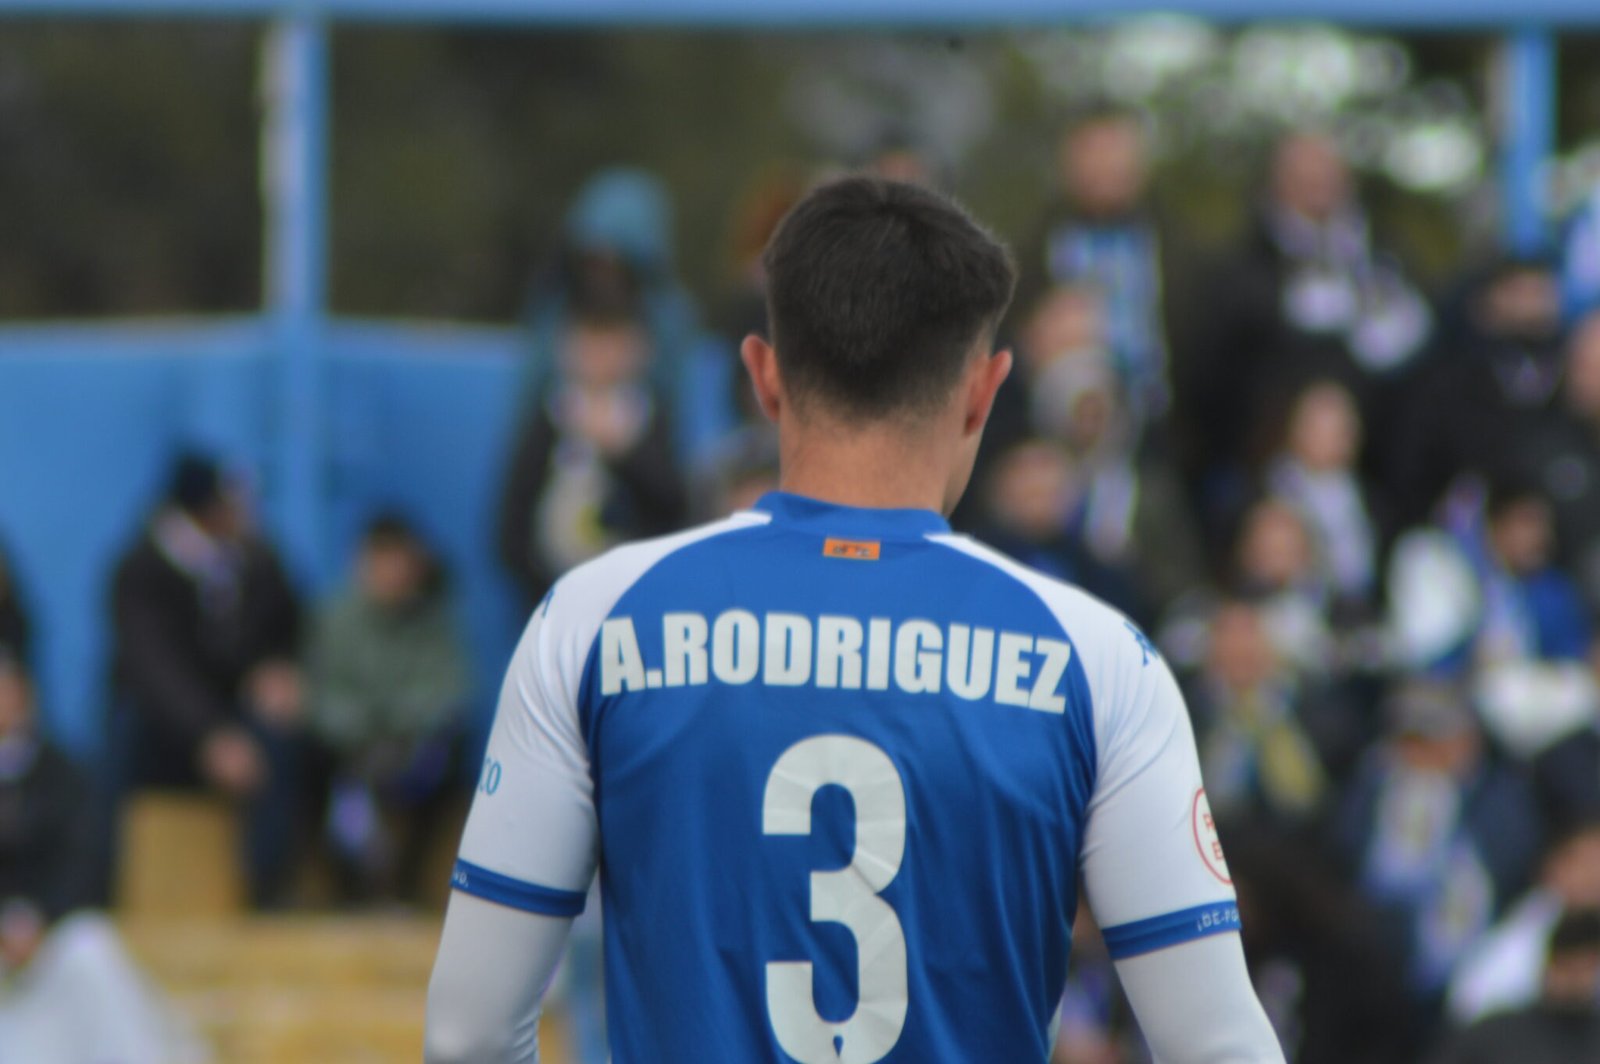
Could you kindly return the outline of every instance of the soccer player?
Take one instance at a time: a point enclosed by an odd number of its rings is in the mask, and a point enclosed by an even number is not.
[[[782,488],[746,512],[682,534],[621,547],[567,574],[537,608],[510,666],[459,862],[429,997],[426,1053],[432,1062],[533,1061],[539,1002],[598,864],[604,901],[608,1021],[616,1064],[926,1064],[1045,1061],[1065,976],[1080,877],[1148,1040],[1167,1064],[1254,1064],[1284,1059],[1246,975],[1232,886],[1204,797],[1187,711],[1167,667],[1141,632],[1101,603],[951,532],[945,518],[964,490],[992,400],[1012,361],[991,345],[1015,279],[1006,251],[955,205],[920,187],[852,177],[816,189],[788,215],[766,253],[772,344],[750,336],[741,351],[763,411],[779,425]]]

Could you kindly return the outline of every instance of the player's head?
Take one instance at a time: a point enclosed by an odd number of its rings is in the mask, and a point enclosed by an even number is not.
[[[808,427],[835,433],[892,430],[929,441],[928,454],[942,453],[951,460],[953,493],[959,498],[994,394],[1010,365],[1009,353],[992,354],[993,334],[1012,294],[1016,274],[1006,249],[951,200],[924,187],[867,177],[848,177],[813,189],[784,219],[765,252],[771,346],[758,337],[747,338],[743,352],[764,411],[790,434]],[[932,444],[951,444],[940,453]]]

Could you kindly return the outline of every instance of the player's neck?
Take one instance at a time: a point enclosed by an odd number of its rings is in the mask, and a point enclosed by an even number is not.
[[[835,504],[867,508],[922,509],[943,513],[951,475],[940,446],[930,441],[914,440],[900,432],[886,429],[841,431],[834,426],[786,434],[781,442],[780,490]]]

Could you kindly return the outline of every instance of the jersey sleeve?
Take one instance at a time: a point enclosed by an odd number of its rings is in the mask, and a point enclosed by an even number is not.
[[[1114,614],[1081,644],[1093,706],[1097,745],[1097,780],[1090,804],[1081,862],[1087,897],[1113,959],[1120,960],[1240,928],[1235,893],[1205,795],[1188,711],[1169,668],[1143,634]]]
[[[576,627],[564,622],[552,599],[561,599],[560,584],[534,614],[512,658],[505,677],[479,781],[452,878],[452,888],[505,906],[552,916],[577,916],[582,910],[596,866],[598,831],[588,753],[579,722],[578,694],[588,642]]]

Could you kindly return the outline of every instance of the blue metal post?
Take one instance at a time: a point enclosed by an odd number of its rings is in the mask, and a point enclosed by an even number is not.
[[[1547,238],[1548,190],[1548,162],[1554,155],[1557,99],[1557,61],[1555,36],[1546,28],[1524,28],[1514,31],[1504,42],[1501,114],[1501,177],[1506,246],[1512,251],[1526,253],[1542,249]]]
[[[327,215],[329,51],[327,23],[313,13],[289,14],[269,30],[264,68],[267,111],[262,149],[267,232],[265,272],[267,311],[272,324],[276,373],[273,516],[294,567],[317,588],[329,580],[325,535],[323,373],[327,307]]]

